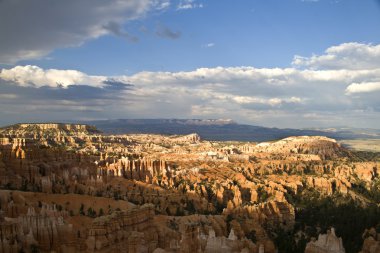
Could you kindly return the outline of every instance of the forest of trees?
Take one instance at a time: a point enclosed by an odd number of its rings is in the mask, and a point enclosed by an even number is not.
[[[365,230],[372,227],[376,228],[377,232],[380,232],[380,207],[373,201],[365,206],[349,197],[336,193],[330,196],[322,195],[317,191],[313,189],[306,189],[301,194],[289,196],[296,210],[296,224],[293,230],[288,232],[279,228],[270,232],[278,248],[280,253],[303,253],[307,242],[313,237],[317,238],[319,233],[325,233],[329,228],[334,227],[338,237],[342,237],[346,253],[356,253],[361,250],[363,241],[362,235]],[[367,196],[377,196],[376,193],[369,190]],[[301,234],[301,236],[296,237],[296,233]],[[300,230],[304,233],[299,233]]]

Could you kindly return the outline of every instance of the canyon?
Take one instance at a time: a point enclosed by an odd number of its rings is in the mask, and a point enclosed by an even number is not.
[[[156,252],[238,252],[271,253],[279,252],[334,253],[352,252],[371,253],[380,253],[380,193],[379,161],[341,146],[336,140],[322,136],[292,136],[279,140],[263,142],[217,141],[204,140],[196,133],[184,135],[132,134],[104,134],[92,126],[79,124],[46,123],[32,124],[25,123],[0,128],[0,252]],[[346,204],[366,222],[355,221],[355,216],[333,213]],[[315,210],[330,211],[332,215],[320,218]],[[358,223],[348,235],[344,228],[351,222]]]

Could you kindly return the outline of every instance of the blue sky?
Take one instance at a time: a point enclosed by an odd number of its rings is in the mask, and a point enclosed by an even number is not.
[[[1,0],[0,5],[0,32],[5,35],[0,40],[0,125],[19,121],[37,121],[126,118],[232,118],[241,122],[266,126],[291,127],[336,126],[377,127],[380,120],[378,96],[380,89],[380,0],[268,0],[264,1],[200,0],[112,0],[107,2],[83,0],[54,1],[40,0],[21,1]],[[82,90],[90,93],[80,98],[72,95],[71,90]],[[27,111],[21,109],[30,104]],[[44,97],[48,93],[53,99]]]
[[[177,10],[178,4],[174,1],[168,9],[147,14],[140,19],[123,24],[123,29],[139,38],[139,42],[131,42],[122,37],[108,35],[85,42],[81,47],[58,48],[48,55],[48,60],[36,60],[20,62],[23,64],[39,65],[44,68],[77,69],[89,74],[114,75],[131,74],[141,71],[188,71],[199,67],[234,66],[289,67],[294,55],[302,55],[321,54],[328,47],[348,42],[380,43],[380,5],[373,0],[358,1],[354,0],[325,0],[313,1],[291,0],[271,0],[263,1],[241,0],[237,1],[225,0],[210,0],[208,1],[197,1],[204,7],[182,10]],[[155,33],[159,26],[181,33],[178,38],[159,37]],[[213,47],[207,47],[208,43]]]

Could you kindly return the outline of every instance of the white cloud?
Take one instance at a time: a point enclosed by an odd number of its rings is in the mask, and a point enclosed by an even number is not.
[[[289,84],[290,77],[296,77],[296,75],[301,75],[302,72],[292,68],[288,68],[284,69],[276,68],[271,69],[267,68],[241,67],[217,67],[215,68],[200,68],[193,71],[183,72],[150,72],[146,71],[140,72],[132,76],[123,78],[132,82],[142,82],[147,84],[164,83],[179,83],[196,85],[200,85],[206,82],[211,83],[216,83],[218,82],[223,83],[235,81],[245,82],[246,81],[261,81],[275,85]]]
[[[365,44],[353,42],[354,43],[344,43],[337,46],[333,46],[327,49],[323,55],[314,55],[310,57],[295,56],[292,63],[294,66],[315,69],[331,69],[329,70],[338,69],[358,70],[362,69],[365,70],[377,68],[380,68],[380,44],[376,45],[369,44]]]
[[[369,65],[362,64],[360,68],[314,68],[307,66],[300,68],[256,68],[251,66],[231,67],[200,68],[191,71],[169,72],[154,72],[144,71],[128,76],[93,76],[74,70],[42,69],[36,66],[21,66],[0,70],[0,79],[7,81],[9,86],[18,87],[29,87],[29,92],[35,87],[57,87],[59,82],[67,89],[61,89],[62,93],[72,90],[86,90],[84,85],[103,87],[102,92],[107,91],[106,81],[111,79],[113,83],[131,83],[133,87],[108,93],[107,100],[95,102],[94,107],[104,109],[104,117],[112,118],[133,117],[142,118],[156,117],[182,118],[191,117],[232,118],[238,121],[277,126],[296,127],[322,124],[337,125],[353,122],[370,122],[374,125],[380,123],[380,102],[375,92],[380,90],[380,63],[373,62]],[[327,54],[319,56],[321,60],[341,48],[346,48],[344,55],[336,54],[333,66],[338,66],[342,61],[340,57],[351,57],[348,61],[355,61],[361,58],[356,47],[352,48],[353,53],[348,52],[347,46],[339,45],[326,50]],[[85,93],[79,95],[75,104],[63,103],[56,104],[56,109],[83,105],[83,110],[90,110],[92,105],[85,102],[93,101],[99,91],[93,90],[90,98],[80,99]],[[9,87],[1,93],[21,95]],[[369,55],[376,54],[377,45],[366,46],[371,48]],[[69,100],[73,93],[66,93],[64,100]],[[305,63],[315,61],[311,58],[304,58]],[[106,111],[103,106],[109,106]],[[367,55],[369,60],[373,56]]]
[[[221,116],[227,113],[227,112],[224,108],[220,107],[211,106],[201,105],[192,105],[191,108],[191,115],[196,117],[203,116],[210,117],[214,117],[217,115]]]
[[[210,48],[215,46],[215,43],[211,43],[213,42],[202,45],[203,48]]]
[[[170,0],[156,0],[154,1],[153,2],[153,7],[154,5],[155,9],[160,10],[164,10],[168,8],[169,8],[170,4]]]
[[[361,83],[353,83],[349,85],[346,89],[346,93],[348,94],[359,93],[367,93],[376,91],[380,91],[380,82],[363,82]]]
[[[187,86],[192,85],[203,85],[207,83],[226,85],[249,86],[271,87],[273,92],[273,86],[278,88],[282,86],[302,85],[308,83],[327,83],[340,82],[348,85],[353,82],[364,81],[369,79],[378,78],[380,75],[380,69],[358,70],[301,70],[293,68],[262,68],[246,67],[227,67],[201,68],[191,71],[183,72],[153,72],[143,71],[131,76],[119,76],[123,81],[135,83],[143,83],[147,85],[160,83],[167,84],[179,84]]]
[[[97,76],[90,76],[86,74],[76,70],[65,70],[49,69],[45,70],[36,66],[26,65],[28,66],[17,66],[13,68],[9,69],[4,69],[0,70],[0,78],[6,81],[12,82],[18,85],[22,86],[43,87],[41,86],[58,87],[67,87],[70,85],[85,85],[97,87],[101,87],[105,86],[103,82],[107,80],[107,77]]]
[[[194,0],[180,0],[180,2],[177,7],[177,10],[182,10],[198,8],[203,8],[203,4],[201,3],[196,3],[196,1]]]
[[[259,104],[272,106],[272,107],[287,103],[300,103],[304,100],[302,99],[297,97],[285,98],[271,97],[273,98],[263,97],[253,96],[233,95],[226,93],[218,93],[215,91],[211,91],[205,92],[204,90],[202,91],[198,91],[203,93],[202,99],[206,98],[223,101],[230,103],[235,103],[239,105],[252,104]]]
[[[130,0],[126,1],[116,0],[102,1],[104,0],[83,0],[47,1],[43,0],[23,1],[1,0],[0,17],[0,34],[2,34],[0,52],[0,63],[5,64],[13,64],[19,61],[24,60],[37,59],[45,56],[55,49],[80,45],[86,41],[113,32],[106,28],[111,24],[116,24],[116,26],[120,26],[129,21],[141,17],[151,10],[156,9],[163,9],[167,8],[169,4],[169,0]],[[127,33],[119,29],[125,36]]]

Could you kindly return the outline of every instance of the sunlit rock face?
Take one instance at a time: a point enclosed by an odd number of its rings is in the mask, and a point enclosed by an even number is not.
[[[269,143],[269,142],[260,143],[251,149],[252,151],[261,152],[265,152],[285,154],[297,154],[304,155],[304,158],[314,160],[330,158],[339,156],[344,155],[346,151],[333,139],[322,136],[300,136],[298,137],[289,137],[276,142]]]

